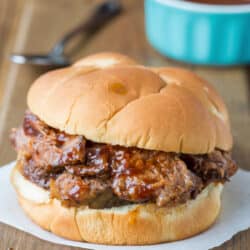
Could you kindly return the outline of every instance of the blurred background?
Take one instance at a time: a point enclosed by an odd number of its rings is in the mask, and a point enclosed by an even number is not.
[[[173,20],[172,25],[168,24],[166,29],[159,29],[159,24],[163,26],[168,14],[176,17],[172,10],[163,13],[160,8],[159,16],[154,10],[160,7],[151,5],[150,0],[146,12],[147,16],[154,12],[153,16],[147,17],[147,34],[152,37],[147,38],[145,29],[144,0],[121,0],[123,11],[103,27],[89,37],[83,34],[72,39],[65,50],[66,54],[70,56],[70,60],[74,61],[89,54],[105,51],[110,51],[123,53],[148,66],[176,66],[190,69],[213,84],[224,99],[229,110],[235,144],[233,151],[234,157],[241,168],[250,169],[249,161],[250,145],[250,69],[247,60],[244,56],[250,48],[250,40],[247,46],[238,48],[244,61],[239,66],[214,66],[224,62],[225,57],[230,58],[228,50],[222,45],[218,51],[211,57],[191,40],[187,43],[185,39],[193,35],[192,27],[196,26],[200,27],[202,22],[207,23],[204,19],[204,13],[189,13],[187,26],[183,20],[179,20],[184,26],[176,27]],[[64,34],[89,18],[97,5],[103,2],[99,0],[0,0],[0,165],[15,159],[15,153],[10,147],[8,136],[10,128],[19,125],[26,107],[26,97],[27,91],[32,82],[41,74],[45,72],[50,68],[42,66],[20,65],[12,63],[9,59],[12,52],[47,53]],[[58,247],[52,244],[43,242],[16,230],[0,224],[0,249],[6,250],[8,245],[20,246],[14,249],[62,249],[72,249],[67,247]],[[235,236],[232,240],[217,249],[250,249],[250,230]],[[200,43],[207,43],[210,38],[207,34],[211,34],[211,29],[203,25],[199,30]],[[233,28],[238,27],[236,23],[227,29],[227,34],[232,34],[230,39],[240,41],[248,38],[241,37],[232,33]],[[213,27],[223,27],[223,20],[220,16],[217,20],[213,19]],[[244,14],[246,19],[245,28],[250,35],[250,19],[249,14]],[[213,38],[213,43],[219,44],[225,32],[221,37]],[[171,55],[175,42],[180,50]],[[208,61],[202,56],[196,57],[195,47],[200,55],[207,55]],[[219,62],[214,56],[220,53]],[[234,64],[231,60],[228,64]],[[183,39],[182,44],[178,42]],[[234,47],[235,42],[230,45]],[[239,60],[234,63],[239,64]]]

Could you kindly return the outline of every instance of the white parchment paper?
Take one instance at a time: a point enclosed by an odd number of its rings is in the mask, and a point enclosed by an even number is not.
[[[42,229],[30,221],[20,208],[17,201],[15,192],[10,183],[9,176],[14,163],[10,163],[0,169],[0,221],[47,241],[59,244],[99,250],[105,249],[116,250],[134,250],[138,249],[145,250],[160,250],[164,249],[171,250],[206,250],[219,245],[228,240],[235,234],[250,227],[250,172],[239,170],[230,183],[225,185],[222,201],[222,211],[217,221],[210,229],[203,233],[189,239],[171,243],[167,243],[147,246],[109,246],[70,241],[60,238]]]

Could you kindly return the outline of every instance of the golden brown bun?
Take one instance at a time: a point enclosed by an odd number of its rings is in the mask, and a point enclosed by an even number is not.
[[[91,66],[99,68],[103,68],[115,65],[125,65],[123,64],[130,65],[136,65],[136,62],[130,58],[124,55],[116,53],[105,52],[101,52],[103,53],[100,53],[88,56],[77,61],[73,66],[77,66],[82,67]]]
[[[198,154],[210,152],[216,148],[228,151],[232,146],[232,141],[227,110],[221,98],[208,83],[191,72],[180,68],[148,68],[137,64],[131,59],[122,55],[111,53],[102,53],[82,59],[70,67],[49,72],[37,79],[30,89],[28,95],[28,105],[31,111],[37,115],[49,125],[72,134],[84,135],[87,139],[98,142],[131,146],[148,149]]]
[[[219,213],[221,204],[220,199],[223,184],[211,184],[195,199],[184,204],[169,208],[160,208],[153,204],[135,205],[125,206],[108,209],[89,209],[88,207],[74,208],[66,208],[61,205],[60,200],[52,199],[38,201],[36,197],[31,195],[30,189],[34,186],[38,196],[42,198],[47,191],[37,187],[22,176],[16,168],[12,171],[12,182],[18,194],[19,203],[27,214],[32,220],[43,228],[52,232],[57,235],[73,240],[93,242],[93,243],[114,244],[120,245],[131,244],[135,245],[142,244],[149,244],[179,240],[195,235],[203,231],[213,224]]]

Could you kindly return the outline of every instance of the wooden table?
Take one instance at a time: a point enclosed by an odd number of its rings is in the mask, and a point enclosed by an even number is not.
[[[25,96],[28,88],[33,80],[47,69],[35,68],[11,64],[8,60],[9,53],[13,51],[47,52],[56,40],[69,29],[88,16],[96,1],[86,0],[42,0],[0,0],[0,122],[0,165],[15,159],[15,153],[10,147],[8,140],[8,132],[11,127],[16,126],[20,123],[26,106]],[[213,83],[224,99],[229,109],[235,143],[233,154],[240,167],[250,169],[249,161],[250,145],[250,69],[246,67],[218,68],[207,68],[178,63],[167,59],[155,52],[146,41],[144,30],[143,9],[143,0],[124,0],[124,13],[98,33],[85,44],[83,39],[73,42],[77,49],[71,51],[73,59],[79,58],[85,55],[100,51],[115,51],[125,53],[144,64],[157,66],[168,65],[182,66],[192,70]],[[38,239],[5,225],[0,224],[0,250],[6,250],[10,248],[22,250],[62,249],[63,250],[76,248],[58,246]],[[250,229],[238,234],[221,246],[214,249],[221,250],[243,250],[250,249]]]

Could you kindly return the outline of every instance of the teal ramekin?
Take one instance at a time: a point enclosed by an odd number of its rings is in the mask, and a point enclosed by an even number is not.
[[[229,65],[250,64],[250,4],[238,5],[220,5],[202,4],[180,0],[145,0],[145,20],[146,32],[148,40],[153,47],[165,56],[178,60],[194,64],[215,65]]]

